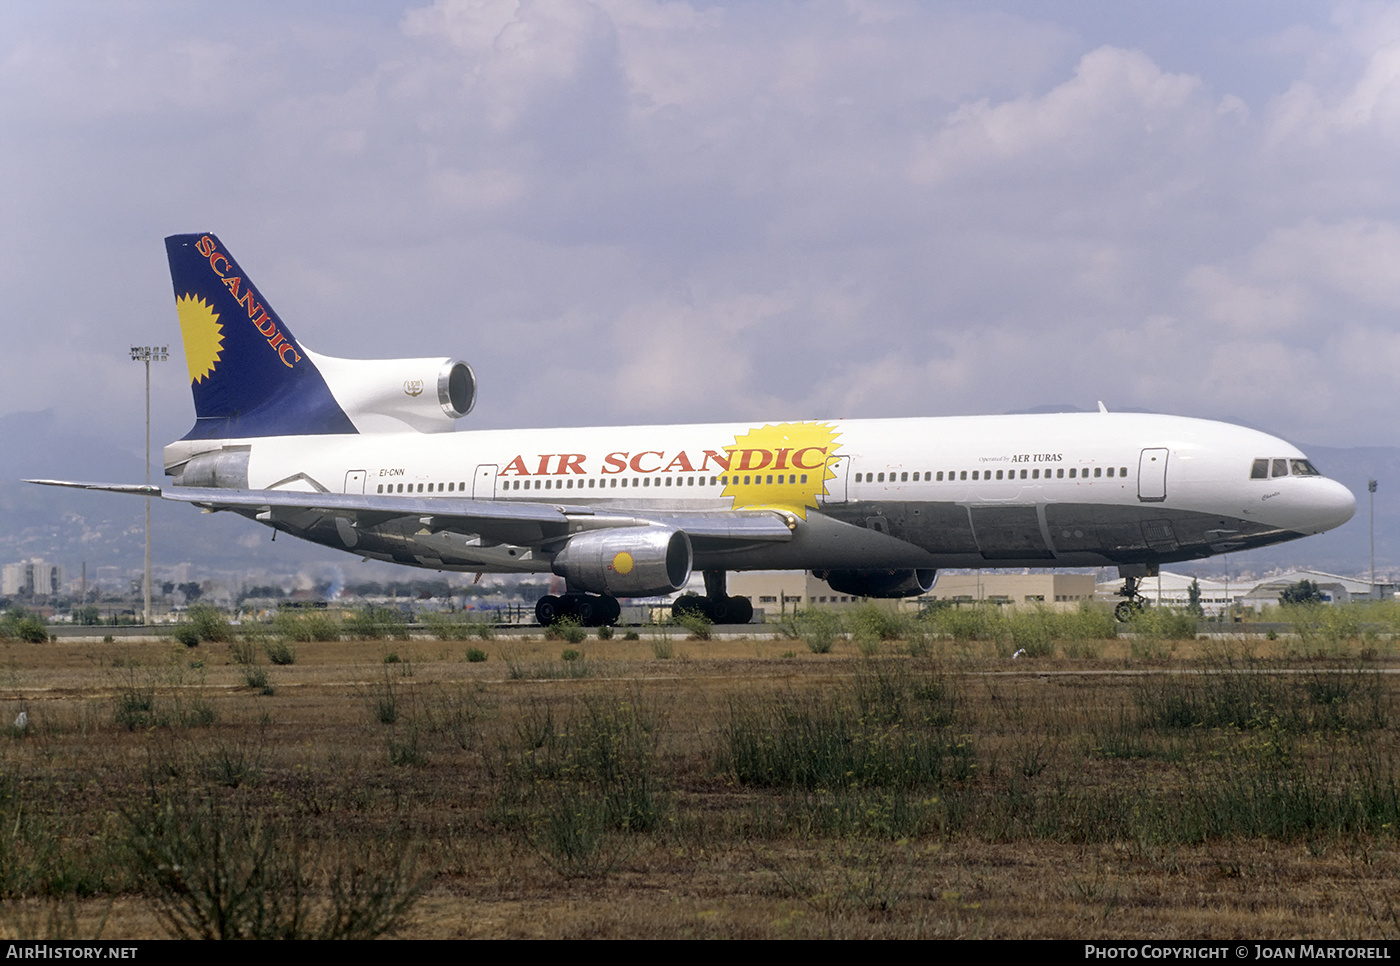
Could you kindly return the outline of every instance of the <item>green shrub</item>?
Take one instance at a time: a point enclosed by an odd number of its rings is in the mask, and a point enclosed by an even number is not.
[[[1194,639],[1197,632],[1197,617],[1187,609],[1162,606],[1145,608],[1133,614],[1128,622],[1129,631],[1141,638],[1154,641],[1163,640],[1173,641]]]
[[[349,635],[359,639],[378,640],[388,638],[408,640],[407,624],[401,612],[392,608],[368,605],[344,622],[344,628]]]
[[[795,636],[803,640],[811,652],[815,654],[831,653],[837,638],[843,631],[841,618],[832,611],[808,609],[795,614],[791,620],[791,626]]]
[[[296,658],[296,650],[287,641],[279,639],[272,639],[264,642],[264,650],[272,664],[280,666],[294,665]]]
[[[487,658],[486,652],[479,648],[473,647],[467,649],[465,656],[467,661],[473,663],[485,662]]]
[[[572,644],[582,643],[587,637],[587,631],[578,621],[570,618],[564,618],[557,621],[548,628],[545,635],[547,640],[562,640]]]
[[[341,636],[341,626],[326,613],[317,611],[299,612],[292,610],[281,610],[275,615],[273,623],[278,634],[291,641],[301,643],[307,643],[315,641],[338,641]]]
[[[182,939],[364,939],[396,933],[427,882],[417,874],[414,848],[402,839],[320,843],[307,842],[286,819],[277,820],[239,804],[221,804],[217,798],[197,800],[165,794],[126,816],[128,848],[142,889],[171,936]]]
[[[12,607],[0,621],[0,638],[16,639],[28,643],[43,643],[49,640],[47,625],[43,617],[28,611],[21,607]]]
[[[231,640],[233,636],[232,629],[226,617],[210,604],[194,604],[187,612],[188,622],[198,637],[198,641],[223,642]]]
[[[688,631],[690,640],[707,641],[712,639],[712,622],[703,615],[692,613],[686,613],[679,615],[673,615],[672,619],[674,623]]]

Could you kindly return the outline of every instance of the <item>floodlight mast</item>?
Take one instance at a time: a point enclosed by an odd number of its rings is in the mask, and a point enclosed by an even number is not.
[[[143,362],[145,367],[145,482],[149,487],[150,481],[150,365],[152,361],[162,362],[168,360],[168,346],[131,346],[130,353],[132,360]],[[143,592],[143,624],[148,626],[152,623],[151,584],[151,544],[150,499],[148,495],[145,499],[145,544]]]

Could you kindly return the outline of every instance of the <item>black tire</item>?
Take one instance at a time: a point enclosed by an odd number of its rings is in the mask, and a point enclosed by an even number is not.
[[[706,599],[708,603],[705,615],[713,624],[726,624],[734,622],[733,602],[737,599],[728,597],[720,598]]]
[[[559,598],[552,595],[547,595],[537,600],[535,607],[535,613],[537,621],[541,626],[547,627],[552,625],[562,616]]]
[[[706,609],[705,604],[705,598],[692,594],[686,594],[677,598],[672,604],[672,616],[677,619],[696,614],[703,615]]]
[[[729,601],[731,614],[730,621],[736,624],[747,624],[751,622],[754,616],[753,607],[750,599],[742,597],[729,597]]]
[[[599,609],[596,605],[598,599],[580,595],[571,598],[572,616],[576,617],[583,626],[590,627],[596,626],[602,621],[598,620]]]
[[[1125,600],[1116,605],[1114,612],[1116,618],[1119,622],[1126,623],[1130,621],[1134,615],[1142,613],[1145,608],[1141,601],[1135,599],[1133,600]]]
[[[600,603],[602,610],[602,615],[600,620],[600,624],[610,626],[616,623],[620,618],[621,612],[621,606],[619,602],[616,598],[609,596],[604,596],[600,598]]]

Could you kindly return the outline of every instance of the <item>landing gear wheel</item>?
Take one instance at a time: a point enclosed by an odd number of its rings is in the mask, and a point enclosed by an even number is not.
[[[535,607],[535,613],[537,621],[541,626],[547,627],[552,625],[563,615],[560,598],[552,595],[547,595],[537,600]]]
[[[733,606],[737,599],[728,597],[706,599],[708,603],[706,616],[715,624],[727,624],[735,622]]]
[[[753,618],[753,607],[751,602],[748,598],[740,597],[729,597],[728,601],[730,605],[731,615],[730,619],[733,624],[749,624]]]
[[[677,598],[672,605],[672,617],[678,620],[692,615],[710,617],[707,599],[693,594],[686,594]]]
[[[601,596],[597,602],[599,613],[598,623],[602,625],[611,626],[619,620],[621,613],[621,606],[616,598],[609,596]]]
[[[587,627],[597,626],[600,621],[596,619],[598,610],[596,606],[597,599],[582,595],[578,595],[572,599],[572,616],[576,617],[581,624]]]
[[[1116,618],[1119,622],[1126,623],[1130,621],[1132,617],[1143,612],[1146,605],[1140,597],[1135,599],[1122,601],[1116,605],[1114,613]]]

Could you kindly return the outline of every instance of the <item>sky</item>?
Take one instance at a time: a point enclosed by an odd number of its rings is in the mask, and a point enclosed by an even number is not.
[[[142,446],[142,373],[129,346],[180,342],[162,240],[168,233],[216,232],[301,342],[322,353],[349,357],[456,356],[475,366],[481,397],[460,428],[1003,413],[1049,406],[1148,410],[1242,422],[1298,442],[1340,447],[1400,445],[1400,4],[1361,2],[932,2],[694,3],[644,0],[265,2],[7,0],[0,20],[0,414],[50,410],[55,423]],[[186,370],[180,353],[152,370],[155,444],[181,436],[194,423]]]

